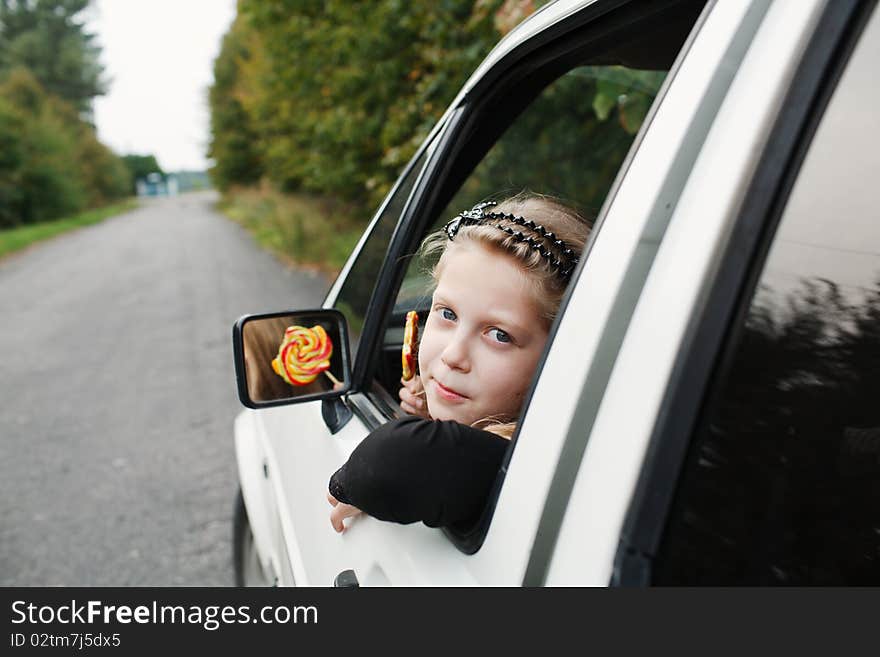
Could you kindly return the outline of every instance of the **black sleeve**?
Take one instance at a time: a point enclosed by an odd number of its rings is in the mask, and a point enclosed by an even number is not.
[[[377,519],[406,523],[421,521],[431,527],[467,525],[477,520],[486,502],[510,441],[495,434],[450,421],[431,421],[412,416],[407,416],[384,425],[367,436],[352,453],[349,459],[330,479],[329,490],[341,502],[352,504]]]

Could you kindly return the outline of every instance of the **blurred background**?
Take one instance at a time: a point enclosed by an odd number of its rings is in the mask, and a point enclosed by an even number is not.
[[[0,336],[0,585],[232,585],[231,522],[236,483],[231,424],[240,407],[234,389],[230,338],[233,321],[247,313],[317,306],[384,195],[468,76],[502,36],[545,3],[526,0],[375,1],[367,3],[254,0],[0,0],[0,304],[6,318]]]

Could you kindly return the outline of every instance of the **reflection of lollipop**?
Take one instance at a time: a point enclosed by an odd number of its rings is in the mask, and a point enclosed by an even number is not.
[[[322,326],[316,325],[310,329],[300,326],[291,326],[286,329],[277,356],[272,362],[273,370],[290,385],[305,385],[313,382],[322,371],[336,384],[340,382],[328,371],[333,350],[332,342]]]
[[[418,314],[414,311],[409,311],[406,316],[404,340],[402,350],[402,370],[403,380],[407,381],[413,378],[416,373],[418,341]]]

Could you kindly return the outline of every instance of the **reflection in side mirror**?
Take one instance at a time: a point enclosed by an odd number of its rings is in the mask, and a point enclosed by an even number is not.
[[[341,396],[349,391],[351,384],[348,339],[345,320],[342,314],[335,310],[321,309],[244,316],[237,321],[233,330],[233,343],[236,375],[239,397],[243,404],[251,408],[259,408]]]

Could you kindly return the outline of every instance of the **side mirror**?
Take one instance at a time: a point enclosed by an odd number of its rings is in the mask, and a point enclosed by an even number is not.
[[[334,309],[291,311],[242,316],[233,326],[233,344],[236,378],[239,397],[242,403],[250,409],[292,404],[320,399],[337,398],[347,393],[351,386],[350,356],[346,323],[343,315]]]

